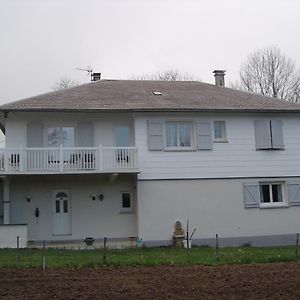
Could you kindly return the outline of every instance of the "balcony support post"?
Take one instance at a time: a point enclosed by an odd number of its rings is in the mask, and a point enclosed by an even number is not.
[[[24,168],[24,149],[22,143],[20,146],[19,166],[19,171],[22,172],[23,172]]]
[[[63,171],[63,162],[64,164],[63,157],[63,147],[64,146],[60,145],[59,152],[59,168],[62,173]]]
[[[6,176],[5,178],[1,178],[3,182],[3,223],[6,224],[10,224],[10,183],[8,178]]]
[[[98,167],[99,165],[99,170],[101,170],[102,172],[103,168],[103,148],[101,144],[99,146],[99,162]]]

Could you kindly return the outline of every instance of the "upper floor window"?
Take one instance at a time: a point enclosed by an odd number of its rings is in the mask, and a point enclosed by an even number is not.
[[[125,126],[116,126],[115,129],[115,146],[118,147],[126,147],[130,146],[131,142],[131,135],[130,128],[131,127],[123,125]]]
[[[193,126],[192,122],[167,122],[165,123],[166,137],[166,147],[191,147],[193,142]]]
[[[48,127],[47,130],[47,145],[51,147],[58,147],[61,145],[65,147],[74,147],[75,145],[75,128],[73,127]]]
[[[214,139],[216,142],[218,141],[222,142],[227,141],[226,132],[226,122],[224,121],[214,121]]]

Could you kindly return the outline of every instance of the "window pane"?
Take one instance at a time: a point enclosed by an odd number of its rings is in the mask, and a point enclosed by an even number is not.
[[[53,147],[57,147],[59,146],[61,142],[61,131],[60,127],[54,127],[52,128],[48,128],[47,135],[47,142],[48,146]]]
[[[63,127],[62,130],[62,140],[61,142],[64,147],[74,147],[74,140],[75,136],[74,131],[75,131],[73,127]]]
[[[131,208],[131,204],[130,193],[123,193],[122,196],[122,207],[125,208]]]
[[[226,137],[225,125],[225,121],[215,121],[214,124],[214,137],[217,139],[225,139]]]
[[[182,147],[190,147],[191,145],[191,140],[192,124],[190,123],[178,123],[179,137],[179,146]]]
[[[56,200],[55,202],[56,208],[56,213],[60,213],[60,200]]]
[[[177,123],[173,122],[167,122],[166,125],[166,146],[169,147],[176,147],[177,145]]]
[[[277,185],[272,185],[272,190],[273,202],[281,202],[283,201],[282,196],[282,188],[281,184],[275,184]]]
[[[115,130],[116,146],[119,147],[126,147],[130,146],[130,128],[127,126],[118,126],[120,127],[116,127]]]
[[[64,213],[67,213],[68,211],[68,200],[64,200],[63,203],[63,207]]]
[[[269,185],[268,184],[266,185],[262,185],[260,186],[261,200],[262,203],[269,203],[270,201]]]

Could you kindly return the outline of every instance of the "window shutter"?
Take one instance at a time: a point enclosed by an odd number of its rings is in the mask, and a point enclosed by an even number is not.
[[[252,208],[259,207],[260,199],[259,183],[244,183],[244,204],[245,208]]]
[[[300,206],[300,182],[289,182],[287,183],[288,193],[288,201],[290,206]]]
[[[163,130],[164,126],[163,125],[163,121],[148,121],[148,146],[149,150],[163,150],[164,146],[163,135]]]
[[[272,140],[272,148],[277,149],[282,149],[284,148],[283,137],[283,125],[282,120],[271,120],[271,124]]]
[[[271,140],[270,121],[268,120],[255,120],[254,123],[255,133],[255,137],[256,149],[271,149],[272,147]]]
[[[39,124],[35,123],[37,124],[28,124],[27,127],[27,147],[43,147],[44,145],[44,128],[43,124]]]
[[[81,147],[93,147],[94,145],[94,130],[93,123],[87,122],[80,122],[78,125],[78,146]]]
[[[197,122],[196,125],[196,138],[197,148],[200,150],[211,150],[212,148],[212,129],[211,122]]]

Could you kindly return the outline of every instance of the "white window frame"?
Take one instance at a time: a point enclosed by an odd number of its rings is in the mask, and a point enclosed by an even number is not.
[[[121,213],[132,213],[133,211],[133,196],[132,192],[128,191],[121,191]],[[123,194],[129,194],[130,196],[130,207],[126,208],[123,207]]]
[[[227,137],[227,125],[225,120],[214,120],[213,123],[213,132],[214,142],[218,143],[218,142],[222,143],[222,142],[224,143],[228,142]],[[224,125],[224,137],[220,138],[216,138],[215,135],[215,123],[217,122],[222,122]]]
[[[164,133],[163,131],[164,139],[164,150],[167,151],[192,151],[196,150],[195,143],[195,125],[193,120],[180,120],[177,119],[173,120],[165,120],[164,123]],[[191,145],[186,147],[184,146],[167,146],[167,140],[166,127],[167,123],[176,123],[177,125],[181,123],[187,123],[191,124],[191,133],[190,137],[191,141]],[[177,130],[177,144],[179,144],[179,130]]]
[[[287,201],[287,186],[286,182],[280,181],[268,181],[264,182],[259,182],[260,203],[260,208],[269,208],[282,207],[286,207],[288,206]],[[272,188],[270,188],[273,185],[281,185],[282,197],[282,202],[273,202],[273,197]],[[262,202],[263,198],[262,200],[261,186],[263,185],[269,185],[269,189],[270,202]]]

